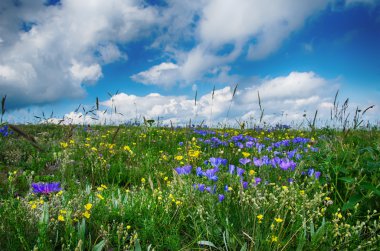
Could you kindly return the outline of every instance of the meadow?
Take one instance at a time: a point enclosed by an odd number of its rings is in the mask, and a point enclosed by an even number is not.
[[[307,130],[297,130],[284,126],[244,129],[195,127],[156,127],[151,122],[137,126],[29,125],[1,125],[0,136],[0,245],[2,250],[318,250],[377,250],[380,245],[380,158],[380,132],[376,127],[342,131],[330,128]]]

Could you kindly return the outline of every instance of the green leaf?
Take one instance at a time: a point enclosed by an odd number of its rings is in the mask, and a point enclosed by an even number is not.
[[[362,182],[364,183],[360,184],[360,187],[373,192],[377,195],[380,196],[380,189],[377,188],[372,184],[368,182]]]
[[[352,196],[351,196],[347,202],[343,205],[342,210],[343,211],[344,211],[354,208],[355,205],[361,200],[362,200],[362,196],[360,194],[356,194]]]
[[[93,247],[92,251],[101,251],[105,245],[107,243],[105,242],[107,241],[103,240],[101,241]]]
[[[217,248],[212,242],[208,241],[200,241],[196,244],[200,245],[207,246],[215,248]]]
[[[136,239],[135,242],[134,250],[137,251],[141,251],[142,250],[141,247],[139,239]]]
[[[356,180],[354,178],[348,177],[342,177],[338,179],[341,180],[345,182],[346,183],[352,183]]]
[[[243,243],[245,244],[241,247],[240,251],[246,251],[247,249],[247,243]]]

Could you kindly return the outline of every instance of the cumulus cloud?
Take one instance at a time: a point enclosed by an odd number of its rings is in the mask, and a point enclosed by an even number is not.
[[[165,35],[156,40],[168,42],[164,49],[169,52],[168,56],[178,67],[173,75],[173,71],[163,72],[153,82],[157,84],[174,85],[178,82],[188,84],[197,80],[203,80],[216,68],[231,64],[241,55],[246,54],[247,60],[258,60],[266,57],[277,50],[285,39],[293,32],[300,28],[310,16],[324,9],[330,1],[320,0],[309,2],[301,0],[276,0],[268,4],[258,0],[216,0],[212,1],[193,1],[188,11],[179,8],[178,1],[169,1],[167,12],[162,12],[166,20],[171,20],[175,27],[186,28],[186,33],[180,30],[181,38],[192,36],[195,44],[192,48],[183,50],[175,49],[171,45],[178,41],[170,42]],[[172,14],[178,10],[184,11],[187,20]],[[147,78],[134,78],[135,81],[152,84]],[[136,75],[144,75],[144,71]],[[162,66],[158,64],[152,68]],[[218,78],[217,74],[212,76]],[[178,39],[178,35],[173,37]],[[225,47],[233,48],[229,50]]]
[[[236,125],[236,120],[254,123],[259,123],[260,113],[258,98],[258,91],[260,92],[261,104],[264,111],[263,121],[272,124],[278,123],[305,122],[304,114],[310,120],[318,109],[318,119],[325,122],[329,119],[335,93],[339,86],[336,80],[330,80],[323,78],[312,72],[292,72],[287,75],[274,78],[264,78],[259,83],[255,82],[238,89],[236,95],[232,98],[233,88],[227,86],[198,96],[196,106],[193,97],[183,96],[167,96],[155,93],[144,96],[139,96],[122,93],[113,96],[108,100],[101,102],[103,108],[111,111],[116,106],[118,114],[98,112],[99,121],[92,121],[89,115],[86,119],[82,114],[68,114],[67,116],[77,121],[96,122],[122,123],[132,120],[141,120],[143,116],[148,119],[155,119],[167,124],[173,123],[186,124],[191,120],[196,123],[203,121],[207,124],[215,125],[219,122]],[[376,114],[369,110],[367,118],[374,120]],[[364,108],[365,104],[354,104],[353,108],[359,107]]]
[[[155,25],[156,12],[154,8],[142,5],[140,1],[134,0],[125,1],[121,0],[104,1],[98,0],[90,1],[62,0],[60,5],[46,6],[42,0],[36,1],[16,1],[6,0],[0,2],[0,32],[1,36],[0,51],[0,95],[8,94],[8,107],[17,107],[30,104],[40,104],[57,101],[63,98],[74,98],[83,97],[85,91],[82,85],[96,82],[102,75],[102,65],[122,59],[124,60],[128,57],[118,49],[118,44],[129,42],[147,35]]]
[[[176,82],[178,73],[178,70],[179,66],[173,63],[169,62],[166,63],[166,62],[152,67],[146,71],[144,71],[134,75],[131,77],[134,81],[143,83],[149,85],[154,85],[169,86]]]

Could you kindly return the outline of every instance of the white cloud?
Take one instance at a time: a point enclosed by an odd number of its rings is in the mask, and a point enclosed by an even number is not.
[[[74,62],[71,67],[70,70],[72,77],[80,82],[95,81],[99,79],[102,75],[101,68],[99,64],[95,64],[88,66],[81,65],[80,63]]]
[[[162,63],[158,65],[152,67],[146,71],[144,71],[134,75],[131,77],[134,81],[139,82],[150,85],[154,85],[169,86],[173,84],[177,79],[178,70],[179,66],[173,63],[169,62],[165,63]]]
[[[157,46],[166,42],[164,48],[168,53],[168,57],[178,65],[175,75],[172,71],[163,72],[155,79],[155,83],[169,86],[177,83],[188,84],[198,80],[205,80],[213,69],[233,63],[241,54],[246,53],[249,60],[258,60],[266,57],[277,50],[285,39],[293,32],[302,27],[306,19],[325,8],[330,1],[320,0],[311,1],[297,0],[274,0],[269,4],[259,0],[238,0],[232,1],[228,0],[200,1],[192,1],[187,11],[177,1],[169,1],[167,10],[162,12],[162,23],[170,20],[174,27],[170,27],[168,32],[172,34],[171,41],[167,35],[160,36],[153,45]],[[180,50],[179,48],[173,49],[179,41],[177,40],[192,37],[196,44],[190,49]],[[145,78],[134,78],[143,83],[151,83]],[[178,31],[180,35],[173,35],[173,29]],[[177,11],[184,12],[185,20]],[[213,78],[221,78],[216,73]],[[233,49],[227,50],[226,45]],[[248,48],[247,53],[243,48]],[[146,71],[141,73],[142,76]]]
[[[139,0],[117,0],[107,1],[97,0],[89,1],[63,0],[60,5],[46,7],[43,0],[37,1],[18,1],[17,7],[14,1],[6,0],[0,2],[0,32],[2,40],[0,54],[0,95],[8,94],[8,104],[15,107],[30,104],[38,104],[56,101],[65,98],[74,98],[83,97],[84,91],[82,82],[96,82],[102,75],[101,65],[128,58],[117,47],[117,43],[125,43],[149,35],[150,30],[154,27],[157,13],[153,7],[144,7]],[[23,23],[28,23],[30,30],[19,30]]]
[[[257,94],[257,90],[260,90],[261,102],[264,112],[263,121],[272,125],[277,123],[296,124],[307,123],[304,117],[305,113],[307,119],[312,120],[316,110],[318,110],[317,123],[323,125],[330,120],[330,112],[333,107],[333,101],[336,89],[339,87],[335,80],[328,80],[321,77],[312,72],[292,72],[285,76],[262,79],[259,84],[252,83],[238,89],[236,95],[232,98],[233,87],[216,88],[213,96],[212,91],[198,96],[196,107],[193,97],[183,96],[166,96],[155,92],[145,96],[139,96],[120,93],[107,100],[100,102],[101,108],[96,115],[96,121],[93,115],[85,115],[80,112],[73,112],[66,114],[64,123],[92,124],[97,123],[117,124],[136,120],[142,122],[144,118],[158,120],[167,125],[171,123],[184,125],[189,123],[190,119],[194,124],[199,124],[203,121],[208,125],[216,125],[220,122],[233,126],[237,126],[236,121],[246,122],[251,125],[259,123],[260,113]],[[375,108],[368,111],[363,119],[370,120],[374,123],[380,123],[376,115],[379,110],[379,101],[370,104],[376,104]],[[367,107],[368,103],[350,103],[350,113],[354,115],[354,110],[357,106],[362,109]],[[116,106],[117,113],[113,112]],[[230,109],[228,117],[226,112]],[[56,123],[60,119],[55,119]],[[104,113],[105,108],[108,112]]]

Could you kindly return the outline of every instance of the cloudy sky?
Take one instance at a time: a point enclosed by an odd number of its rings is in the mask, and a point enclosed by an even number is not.
[[[371,105],[376,106],[365,114],[365,118],[379,124],[380,103],[380,0],[274,0],[270,1],[252,0],[196,0],[188,1],[166,0],[91,0],[87,1],[67,0],[1,0],[0,5],[0,97],[7,95],[5,119],[12,123],[37,122],[34,116],[47,117],[64,118],[81,123],[92,123],[95,118],[109,122],[126,121],[145,117],[166,122],[203,121],[214,124],[221,121],[258,121],[260,114],[258,95],[259,91],[264,112],[263,120],[269,123],[298,121],[304,120],[304,114],[310,119],[318,109],[318,118],[323,121],[329,118],[335,95],[338,89],[340,103],[349,98],[350,107],[363,109]],[[99,97],[99,111],[83,114],[94,106]],[[237,83],[238,87],[233,98],[233,92]]]

